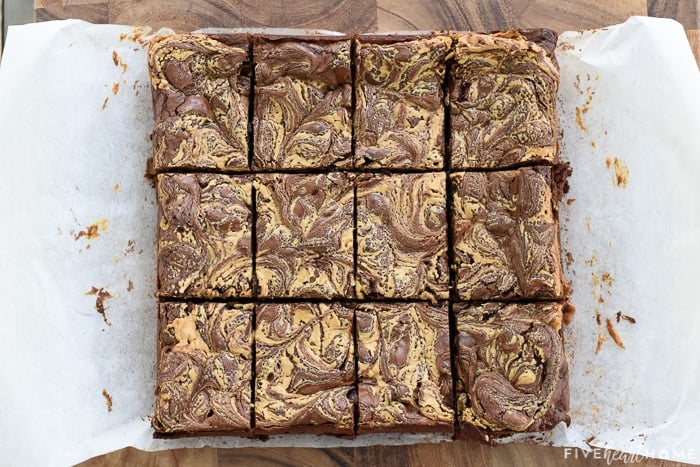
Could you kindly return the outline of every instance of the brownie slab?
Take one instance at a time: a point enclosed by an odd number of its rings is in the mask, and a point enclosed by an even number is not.
[[[255,75],[254,132],[254,149],[253,168],[257,170],[344,167],[352,167],[351,136],[352,89],[350,62],[350,41],[311,41],[289,40],[270,41],[259,39],[254,46]]]
[[[541,29],[539,34],[524,31],[532,40],[517,31],[510,31],[488,35],[467,32],[456,36],[453,65],[449,77],[449,86],[451,117],[451,169],[488,168],[507,168],[516,165],[553,164],[557,162],[558,132],[556,105],[559,76],[558,66],[551,50],[556,42],[556,33]]]
[[[444,173],[425,173],[421,174],[360,174],[357,179],[357,262],[356,293],[358,298],[371,297],[437,300],[447,298],[449,277],[447,250],[446,203],[446,177]]]
[[[353,182],[350,176],[340,173],[331,173],[318,175],[296,174],[261,174],[256,178],[257,242],[256,273],[259,297],[314,297],[319,298],[352,297],[354,291],[353,226]]]
[[[357,427],[357,433],[386,432],[453,432],[452,387],[448,316],[447,305],[434,306],[420,303],[365,303],[357,306],[356,312],[357,330],[359,415]]]
[[[194,174],[158,174],[156,181],[157,198],[159,203],[158,252],[158,292],[161,297],[211,298],[252,297],[252,261],[251,238],[252,216],[251,203],[252,183],[249,177],[198,173]]]
[[[258,304],[255,337],[256,361],[255,403],[255,434],[289,433],[354,434],[355,371],[353,333],[353,310],[338,303],[312,304],[308,303],[278,304]]]
[[[253,305],[232,305],[220,303],[203,303],[199,304],[166,302],[159,304],[159,342],[155,414],[152,423],[156,431],[162,433],[189,433],[216,432],[241,435],[251,435],[252,341],[252,321]]]
[[[154,167],[157,172],[179,169],[202,169],[229,172],[244,171],[248,169],[248,147],[247,136],[251,65],[249,59],[249,47],[245,36],[232,36],[229,45],[209,36],[197,34],[183,34],[159,37],[152,40],[148,57],[153,95],[155,126],[152,134]]]
[[[533,167],[506,171],[488,172],[458,172],[450,175],[453,192],[453,216],[454,266],[456,270],[456,290],[461,300],[557,299],[565,297],[566,289],[562,271],[557,221],[554,215],[551,185],[551,167]]]
[[[562,421],[568,423],[569,395],[568,364],[559,332],[562,320],[562,303],[539,303],[525,304],[488,303],[481,305],[455,304],[453,310],[456,320],[455,394],[457,399],[458,437],[474,438],[493,443],[494,438],[520,432],[542,431],[550,429]]]
[[[373,43],[359,38],[355,55],[356,77],[356,107],[354,119],[356,144],[355,167],[382,168],[441,169],[444,163],[444,127],[443,82],[446,68],[445,59],[452,43],[449,36],[436,36],[391,43]]]

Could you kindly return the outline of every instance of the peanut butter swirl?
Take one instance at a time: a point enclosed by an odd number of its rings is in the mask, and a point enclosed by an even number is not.
[[[258,169],[348,167],[352,165],[351,144],[351,120],[352,92],[350,62],[350,41],[326,42],[319,43],[289,40],[276,42],[261,41],[254,46],[255,74],[254,149],[253,168]]]
[[[232,305],[217,303],[191,304],[166,302],[160,304],[159,323],[159,357],[158,361],[155,416],[152,422],[156,431],[164,433],[191,432],[229,432],[239,434],[251,434],[251,417],[252,305]]]
[[[250,66],[246,39],[242,37],[240,46],[227,45],[205,35],[193,34],[162,36],[152,40],[148,56],[153,94],[155,126],[152,136],[154,166],[157,172],[173,169],[212,169],[230,172],[248,170],[248,149],[247,134],[250,85]]]
[[[386,44],[358,43],[355,60],[357,68],[355,126],[356,148],[355,167],[439,169],[443,167],[444,141],[444,114],[442,85],[445,74],[445,58],[451,45],[451,40],[447,35]]]
[[[501,436],[517,432],[549,430],[561,421],[571,422],[567,413],[569,406],[568,365],[559,331],[562,319],[562,304],[554,303],[520,304],[488,303],[481,306],[455,305],[457,329],[456,382],[457,414],[461,436],[476,437],[488,442],[495,436]]]
[[[248,177],[207,174],[159,174],[157,178],[157,193],[159,206],[158,259],[159,295],[165,297],[210,298],[247,297],[252,296],[251,205],[252,183]]]
[[[338,303],[326,304],[299,303],[295,304],[264,304],[257,307],[257,328],[255,332],[256,358],[256,380],[255,401],[256,433],[274,433],[297,432],[352,434],[354,430],[354,373],[353,310]]]
[[[531,36],[542,41],[542,47],[516,31],[490,34],[465,33],[457,36],[454,57],[455,63],[451,70],[449,82],[451,113],[451,167],[456,169],[477,168],[505,168],[520,164],[553,164],[557,162],[558,136],[556,106],[559,72],[554,56],[549,54],[547,37]]]
[[[554,216],[551,186],[551,169],[547,166],[506,171],[490,172],[460,172],[452,174],[453,198],[454,258],[457,274],[456,286],[460,299],[467,300],[519,299],[560,299],[565,293],[562,272],[557,222]]]
[[[448,314],[446,305],[435,306],[419,303],[389,304],[370,303],[358,305],[356,312],[357,330],[359,414],[357,433],[396,431],[436,431],[451,432],[453,424],[452,393]]]
[[[357,276],[356,289],[357,297],[408,298],[435,300],[447,298],[449,277],[446,238],[446,176],[442,173],[386,175],[362,174],[357,179]]]
[[[293,174],[268,174],[258,176],[256,184],[257,208],[257,250],[256,273],[259,297],[315,297],[319,298],[352,297],[354,284],[353,235],[353,183],[351,177],[341,172],[317,175]]]

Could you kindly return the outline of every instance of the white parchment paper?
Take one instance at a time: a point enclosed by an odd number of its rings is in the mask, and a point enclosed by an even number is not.
[[[153,439],[149,420],[154,404],[156,330],[154,189],[143,176],[150,146],[151,103],[142,30],[124,26],[96,25],[71,20],[11,27],[0,67],[0,282],[0,459],[19,465],[66,465],[128,446],[149,450],[201,446],[347,446],[445,441],[445,437],[420,435],[372,435],[350,441],[314,436],[273,437],[267,442],[229,438]],[[624,24],[595,32],[566,33],[560,37],[562,157],[573,164],[572,188],[561,208],[563,247],[570,255],[567,273],[572,282],[577,315],[565,332],[571,361],[571,428],[559,427],[542,441],[564,446],[598,446],[700,464],[700,406],[699,309],[700,289],[695,283],[700,274],[700,187],[694,181],[700,169],[700,76],[681,25],[669,20],[632,18]],[[609,318],[626,349],[615,345],[604,324]],[[618,311],[637,321],[615,320]]]

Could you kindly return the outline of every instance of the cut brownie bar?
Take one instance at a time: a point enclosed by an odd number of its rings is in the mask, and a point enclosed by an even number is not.
[[[388,175],[364,174],[357,177],[357,266],[356,291],[358,298],[370,297],[426,299],[433,300],[447,298],[449,277],[446,241],[446,176],[442,173]]]
[[[251,200],[252,182],[248,177],[207,174],[158,174],[157,179],[157,195],[159,206],[158,249],[158,271],[159,293],[161,297],[209,298],[248,297],[252,295],[252,265],[251,232],[252,223]]]
[[[223,432],[230,434],[251,435],[251,403],[252,321],[253,305],[232,305],[220,303],[191,304],[167,302],[159,304],[159,342],[155,416],[152,423],[156,431],[163,433],[184,433]]]
[[[289,433],[353,434],[354,428],[355,371],[353,333],[353,310],[338,303],[320,304],[297,303],[293,304],[268,304],[258,305],[255,338],[256,353],[255,434]]]
[[[442,86],[446,68],[445,59],[452,41],[448,36],[425,37],[402,41],[392,42],[391,35],[384,38],[378,37],[359,38],[355,55],[356,77],[356,107],[354,120],[356,143],[355,167],[386,168],[441,169],[444,162],[444,114]]]
[[[229,36],[226,44],[207,35],[188,34],[158,37],[152,40],[148,58],[152,84],[155,122],[155,127],[152,135],[154,168],[158,172],[174,169],[201,169],[227,171],[244,171],[248,169],[248,147],[247,136],[251,65],[249,61],[249,47],[245,36]]]
[[[367,303],[358,305],[356,312],[357,328],[359,415],[357,433],[400,431],[405,432],[431,431],[438,432],[453,432],[452,387],[448,317],[447,305],[435,306],[419,303]]]
[[[569,406],[568,365],[559,331],[562,320],[562,303],[507,304],[503,303],[487,303],[476,307],[458,303],[454,307],[457,328],[455,364],[455,392],[457,400],[458,437],[470,437],[493,443],[493,438],[519,432],[541,431],[550,429],[560,422],[571,422],[567,413]]]
[[[351,177],[341,172],[317,175],[297,174],[267,174],[258,176],[256,184],[257,246],[256,276],[259,297],[352,297],[354,281],[353,238],[353,183]]]
[[[557,221],[553,213],[551,182],[551,167],[534,167],[507,171],[489,172],[458,172],[451,175],[453,194],[453,217],[454,263],[456,270],[456,287],[460,300],[554,299],[563,298],[566,292],[561,263]]]
[[[451,169],[484,168],[505,168],[523,164],[553,164],[557,162],[558,135],[556,105],[559,73],[553,50],[557,35],[550,30],[514,31],[491,34],[464,33],[457,36],[454,57],[455,63],[450,72],[449,87],[451,114]]]
[[[322,40],[313,41],[287,40],[272,41],[259,39],[254,46],[255,76],[254,133],[254,169],[285,169],[347,167],[352,166],[351,141],[351,120],[352,94],[349,40]]]

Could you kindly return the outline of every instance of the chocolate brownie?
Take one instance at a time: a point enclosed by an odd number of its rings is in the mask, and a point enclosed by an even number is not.
[[[486,442],[493,442],[494,438],[519,432],[544,431],[552,428],[560,422],[570,423],[569,408],[568,364],[559,332],[561,326],[563,303],[536,303],[526,304],[486,303],[481,305],[455,304],[453,309],[456,319],[455,392],[457,400],[458,437],[476,438]]]
[[[249,177],[198,173],[194,174],[158,174],[156,187],[159,206],[158,239],[158,292],[161,297],[211,298],[252,297],[252,260],[251,237],[252,218],[251,203],[252,182]]]
[[[338,303],[300,303],[278,304],[258,304],[255,337],[256,361],[255,403],[255,434],[291,433],[354,434],[355,371],[353,333],[353,310]]]
[[[357,180],[357,266],[356,289],[358,298],[370,297],[437,300],[447,298],[449,278],[447,250],[446,197],[446,177],[444,173],[424,173],[420,174],[361,174]]]
[[[159,342],[155,414],[152,423],[156,431],[162,433],[192,433],[213,432],[251,436],[252,342],[252,321],[253,305],[235,305],[220,303],[187,304],[183,303],[165,302],[159,304]]]
[[[387,37],[377,43],[378,38],[364,40],[362,35],[358,41],[355,55],[356,77],[356,106],[354,118],[356,144],[355,167],[381,168],[440,169],[444,163],[444,128],[443,83],[446,66],[445,59],[452,43],[449,36],[430,36],[389,43]]]
[[[453,432],[452,383],[450,356],[448,313],[446,304],[436,306],[419,303],[364,303],[357,306],[356,312],[357,328],[359,416],[357,426],[357,433],[401,431],[406,432]]]
[[[463,33],[455,36],[454,63],[449,74],[451,165],[452,169],[489,168],[506,168],[524,164],[553,164],[557,162],[558,130],[556,106],[559,72],[552,50],[557,36],[549,30],[511,31],[491,34]]]
[[[551,185],[551,167],[530,167],[513,170],[490,172],[459,172],[451,174],[453,193],[453,207],[454,266],[456,270],[456,290],[461,300],[561,299],[566,294],[567,286],[563,278],[559,246],[558,223],[554,214]]]
[[[255,65],[254,134],[254,149],[253,168],[257,170],[344,167],[352,167],[351,136],[352,89],[350,62],[350,40],[305,41],[301,40],[281,40],[275,41],[258,39],[253,48]]]
[[[248,145],[247,136],[251,65],[249,59],[249,47],[245,36],[230,36],[226,44],[209,36],[198,34],[182,34],[157,37],[152,40],[148,55],[153,95],[155,126],[152,136],[154,169],[158,172],[180,169],[202,169],[229,172],[244,171],[248,169]]]

